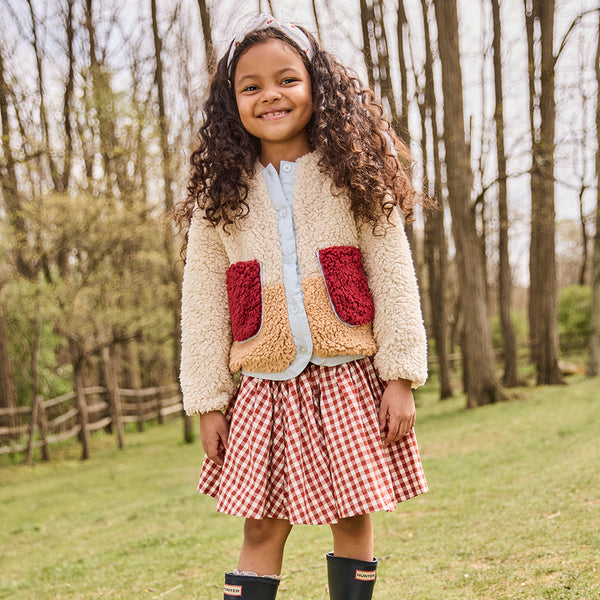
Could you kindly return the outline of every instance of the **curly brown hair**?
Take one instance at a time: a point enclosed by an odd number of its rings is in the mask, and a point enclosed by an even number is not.
[[[370,89],[364,87],[356,75],[342,65],[329,53],[322,49],[314,37],[303,29],[313,47],[313,56],[310,61],[294,41],[277,28],[269,27],[249,33],[237,46],[228,67],[226,54],[218,63],[203,110],[204,120],[199,132],[200,145],[191,155],[192,168],[187,198],[175,208],[175,219],[179,226],[189,222],[197,205],[204,209],[206,218],[216,227],[221,222],[225,228],[246,215],[250,209],[247,203],[248,178],[255,175],[255,166],[260,154],[260,141],[245,130],[239,116],[232,81],[239,58],[252,45],[272,39],[281,40],[295,49],[302,58],[311,78],[312,89],[313,115],[307,127],[307,135],[310,146],[321,154],[320,169],[332,178],[332,189],[343,190],[348,194],[353,212],[374,224],[384,214],[388,219],[395,205],[402,210],[408,223],[412,220],[415,193],[409,176],[411,161],[409,150],[394,132]]]

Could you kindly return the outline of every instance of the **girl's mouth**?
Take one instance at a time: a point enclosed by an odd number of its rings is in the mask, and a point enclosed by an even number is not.
[[[282,118],[286,116],[290,111],[288,110],[282,110],[278,111],[271,111],[262,114],[258,117],[264,120],[272,120]]]

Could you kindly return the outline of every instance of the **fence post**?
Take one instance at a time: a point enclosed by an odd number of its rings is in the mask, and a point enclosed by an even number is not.
[[[44,461],[50,461],[49,447],[46,435],[47,435],[47,422],[46,413],[44,405],[43,398],[41,395],[37,395],[38,409],[38,427],[42,444],[42,457]]]
[[[33,400],[32,404],[29,427],[27,449],[25,463],[27,465],[32,465],[33,444],[36,424],[37,423],[38,403],[39,396],[36,395]]]
[[[117,380],[112,361],[110,355],[110,351],[108,347],[104,347],[102,351],[102,356],[106,386],[108,390],[109,404],[112,422],[116,429],[118,445],[119,449],[123,450],[125,445],[124,440],[124,431],[122,419],[122,410],[121,406]]]
[[[90,458],[90,445],[91,447],[90,433],[88,427],[89,421],[87,404],[84,392],[83,377],[79,363],[75,365],[74,381],[75,385],[76,403],[80,425],[80,439],[82,446],[82,460],[86,460]]]
[[[136,395],[136,401],[137,423],[137,427],[139,432],[144,432],[144,416],[142,408],[142,402],[143,398],[141,394]]]
[[[159,387],[157,394],[157,418],[158,422],[160,425],[164,424],[164,418],[162,413],[163,401],[163,388]]]
[[[181,413],[183,417],[184,441],[185,443],[189,444],[194,442],[194,438],[193,423],[192,417],[187,415],[183,406],[183,396],[180,384],[179,385],[179,392],[182,399],[182,406]]]

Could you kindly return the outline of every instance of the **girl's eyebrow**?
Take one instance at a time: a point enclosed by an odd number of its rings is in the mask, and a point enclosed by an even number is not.
[[[296,68],[289,66],[290,67],[285,67],[279,70],[275,74],[275,76],[278,77],[284,73],[290,71],[297,75],[301,74]],[[257,74],[247,74],[240,78],[238,83],[241,83],[247,79],[259,79],[261,76]]]

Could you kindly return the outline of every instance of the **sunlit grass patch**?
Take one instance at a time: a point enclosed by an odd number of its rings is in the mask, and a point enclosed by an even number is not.
[[[440,402],[431,388],[419,392],[417,433],[431,492],[400,505],[395,513],[375,514],[376,551],[381,560],[375,598],[379,600],[583,599],[600,599],[600,573],[598,569],[600,490],[597,477],[600,470],[598,382],[578,377],[567,386],[518,390],[514,401],[466,411],[462,397]],[[46,465],[0,467],[1,520],[0,598],[31,600],[112,598],[125,599],[155,598],[209,600],[222,598],[222,573],[236,566],[242,521],[215,513],[214,500],[198,495],[195,490],[202,455],[200,444],[184,445],[181,423],[150,427],[145,433],[128,432],[125,452],[116,450],[114,437],[103,435],[93,439],[93,459],[81,463],[76,443]],[[296,527],[289,540],[279,598],[286,600],[326,600],[325,553],[332,547],[328,527]]]

